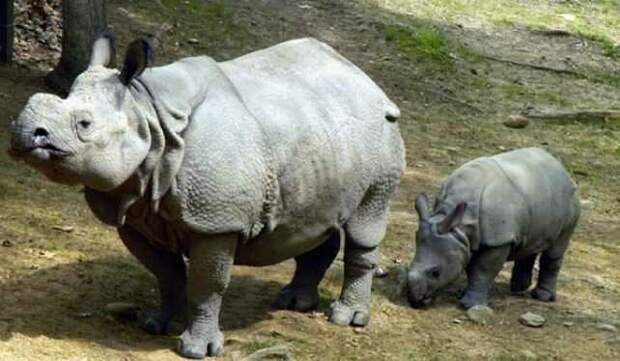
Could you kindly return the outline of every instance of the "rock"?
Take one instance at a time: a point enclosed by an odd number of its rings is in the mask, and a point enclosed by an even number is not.
[[[582,199],[580,200],[581,208],[584,209],[590,209],[592,207],[593,203],[593,201],[588,199]]]
[[[51,228],[54,230],[55,230],[63,232],[70,233],[74,231],[74,227],[67,225],[56,225]]]
[[[110,303],[105,306],[105,311],[113,316],[125,319],[129,319],[134,320],[137,318],[137,314],[139,307],[133,303],[125,302],[113,302],[115,303]]]
[[[277,346],[269,347],[257,351],[242,359],[244,361],[251,361],[274,360],[294,360],[288,346],[284,345],[279,345]]]
[[[353,327],[353,332],[357,334],[365,334],[367,332],[366,328],[362,327]]]
[[[525,360],[536,360],[538,359],[537,355],[533,352],[529,350],[523,350],[519,352],[520,356]]]
[[[618,331],[616,327],[614,325],[606,323],[599,323],[595,325],[598,330],[605,331],[613,333],[617,333]]]
[[[385,269],[381,267],[378,267],[375,269],[374,276],[378,278],[383,278],[388,276],[389,274],[389,272],[385,270]]]
[[[196,38],[190,38],[186,41],[190,44],[198,44],[199,42],[200,41]]]
[[[563,325],[565,327],[572,327],[574,324],[574,322],[564,322]]]
[[[473,322],[478,324],[485,325],[491,320],[494,314],[493,310],[489,307],[484,305],[477,305],[468,309],[466,312],[467,317]]]
[[[519,318],[519,322],[524,325],[530,327],[538,328],[543,326],[546,321],[544,317],[540,315],[530,312],[526,312],[528,313],[522,314]]]
[[[462,324],[463,320],[458,318],[456,318],[452,320],[452,323],[457,324]]]
[[[526,117],[522,115],[511,115],[508,119],[503,122],[504,126],[515,129],[521,129],[527,127],[529,124],[529,119]]]
[[[449,146],[445,148],[448,152],[450,152],[457,153],[461,151],[461,148],[456,146]]]

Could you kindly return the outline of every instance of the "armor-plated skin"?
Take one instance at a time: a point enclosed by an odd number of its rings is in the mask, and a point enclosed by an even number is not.
[[[536,258],[540,254],[540,271],[536,288],[532,292],[532,296],[543,301],[554,301],[556,292],[556,282],[563,256],[580,215],[580,204],[575,184],[560,162],[541,148],[527,148],[487,157],[478,158],[465,164],[452,173],[444,182],[436,199],[433,213],[429,213],[427,197],[423,194],[416,199],[416,206],[420,219],[416,240],[416,254],[409,270],[407,292],[410,303],[416,308],[429,304],[437,290],[454,280],[463,270],[467,271],[468,287],[460,302],[465,308],[487,304],[489,288],[504,263],[509,260],[515,260],[511,282],[511,291],[522,292],[529,288],[532,280],[532,271]]]
[[[164,333],[171,318],[188,304],[190,322],[179,343],[179,352],[186,357],[197,358],[222,353],[223,336],[219,328],[220,301],[227,286],[232,264],[270,265],[295,256],[298,265],[292,281],[282,291],[274,305],[304,311],[318,306],[318,285],[338,251],[342,233],[345,240],[345,277],[341,297],[331,305],[330,320],[338,324],[364,326],[368,322],[371,282],[377,259],[377,247],[385,232],[389,204],[405,166],[403,144],[396,121],[400,111],[364,73],[326,45],[310,38],[291,41],[220,64],[207,57],[186,58],[163,67],[148,67],[149,42],[134,42],[127,53],[123,73],[106,67],[113,53],[110,39],[104,37],[96,42],[90,67],[75,81],[67,100],[46,94],[33,95],[14,125],[10,153],[58,182],[85,184],[87,202],[99,219],[117,227],[125,246],[158,278],[162,301],[161,314],[148,320],[145,326],[152,333]],[[185,269],[184,255],[189,256],[189,271]]]

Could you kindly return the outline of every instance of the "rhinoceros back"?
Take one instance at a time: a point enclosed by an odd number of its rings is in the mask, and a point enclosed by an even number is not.
[[[317,245],[303,244],[302,239],[319,239],[322,234],[345,223],[351,217],[371,187],[397,184],[404,167],[404,148],[396,120],[400,111],[364,73],[326,45],[310,39],[289,41],[227,62],[217,64],[217,69],[208,70],[210,74],[221,73],[207,92],[204,103],[194,111],[189,127],[184,134],[186,149],[184,164],[179,174],[179,197],[181,220],[195,230],[206,233],[241,232],[249,239],[272,232],[279,227],[283,243],[300,242],[299,252]],[[392,192],[386,192],[386,203]]]

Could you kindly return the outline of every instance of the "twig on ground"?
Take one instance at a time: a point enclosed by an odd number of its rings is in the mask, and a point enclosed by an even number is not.
[[[532,68],[537,70],[546,71],[563,74],[567,74],[575,76],[580,76],[580,73],[569,69],[556,68],[540,65],[523,62],[508,59],[498,58],[490,55],[484,54],[480,54],[480,56],[486,59],[498,62],[505,63],[517,66],[526,67]]]
[[[431,94],[436,95],[444,99],[468,108],[478,113],[483,113],[483,110],[476,106],[456,98],[448,95],[442,91],[433,89],[426,87],[418,86],[420,87],[416,87],[418,91],[425,92]]]
[[[606,121],[610,119],[620,119],[620,111],[614,110],[584,110],[580,111],[572,111],[550,112],[525,112],[521,115],[531,119],[545,120],[570,121]]]
[[[536,34],[547,36],[551,36],[566,37],[572,36],[573,34],[565,30],[555,29],[540,29],[538,30],[533,30],[532,32]]]

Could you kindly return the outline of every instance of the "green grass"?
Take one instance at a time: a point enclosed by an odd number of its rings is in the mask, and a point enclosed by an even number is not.
[[[385,34],[385,39],[390,42],[394,42],[401,53],[407,57],[413,60],[444,63],[449,63],[451,59],[449,40],[444,31],[434,27],[420,27],[412,28],[401,25],[393,24],[391,25],[386,25],[384,30]]]

